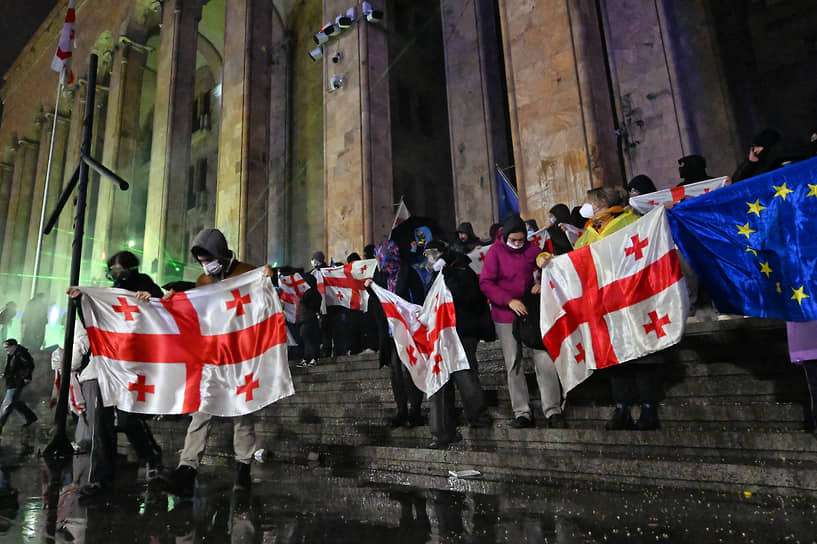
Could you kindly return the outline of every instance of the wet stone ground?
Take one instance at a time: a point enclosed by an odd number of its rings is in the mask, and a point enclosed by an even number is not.
[[[753,542],[758,543],[817,542],[817,508],[814,499],[753,494],[737,489],[731,494],[686,490],[630,487],[618,489],[505,483],[392,473],[371,473],[314,464],[297,465],[274,462],[253,466],[253,490],[246,495],[232,492],[232,471],[227,467],[203,467],[194,499],[185,501],[146,485],[133,465],[120,467],[115,489],[88,503],[79,502],[69,468],[50,471],[33,451],[0,448],[0,543],[66,542],[87,543],[325,543],[528,542],[546,543],[639,542]]]

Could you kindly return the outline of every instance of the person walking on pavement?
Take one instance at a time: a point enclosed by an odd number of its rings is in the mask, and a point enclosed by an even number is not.
[[[20,412],[26,419],[25,428],[38,420],[37,416],[25,403],[21,398],[21,394],[24,387],[31,382],[34,365],[33,359],[28,350],[13,338],[4,340],[4,345],[7,355],[7,362],[3,373],[1,377],[5,378],[7,387],[5,396],[0,409],[0,434],[13,410]]]

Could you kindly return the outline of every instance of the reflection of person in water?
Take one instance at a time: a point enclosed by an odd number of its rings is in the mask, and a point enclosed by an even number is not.
[[[413,543],[411,542],[423,543],[427,542],[430,534],[430,523],[426,509],[426,500],[421,491],[409,491],[395,490],[390,494],[390,498],[400,503],[400,519],[399,526],[401,530],[400,534],[402,542]]]
[[[464,508],[464,496],[462,493],[439,490],[432,490],[432,501],[438,524],[438,529],[437,533],[440,538],[445,539],[452,537],[461,537],[463,534],[463,521],[462,517]]]
[[[0,468],[0,535],[7,534],[12,525],[11,520],[13,520],[17,514],[19,508],[18,495],[18,491],[11,486],[9,470],[5,467]]]

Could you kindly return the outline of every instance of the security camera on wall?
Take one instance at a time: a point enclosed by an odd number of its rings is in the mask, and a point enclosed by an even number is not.
[[[310,58],[314,61],[317,61],[322,59],[323,55],[323,50],[321,46],[319,44],[319,46],[310,51],[309,54]]]
[[[365,16],[367,21],[371,23],[376,23],[382,21],[384,15],[382,11],[373,9],[369,2],[364,1],[362,4],[362,14]]]
[[[338,90],[342,88],[344,83],[344,79],[341,76],[335,75],[330,79],[330,85],[329,92],[333,92]]]
[[[335,25],[342,31],[352,26],[353,20],[347,16],[343,15],[339,15],[335,21]]]
[[[331,58],[332,62],[336,64],[342,61],[343,57],[343,53],[341,51],[337,51]]]

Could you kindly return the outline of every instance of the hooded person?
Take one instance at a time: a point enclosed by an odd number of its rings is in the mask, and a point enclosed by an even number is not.
[[[558,255],[566,253],[573,249],[572,245],[561,225],[563,223],[570,224],[570,209],[564,204],[558,204],[549,209],[549,225],[547,228],[549,238],[545,245],[544,250],[554,255]]]
[[[682,180],[677,186],[682,186],[712,178],[706,171],[706,160],[702,155],[692,154],[678,159],[679,175]]]
[[[477,247],[483,245],[482,240],[475,235],[473,227],[470,222],[462,222],[457,228],[456,233],[457,239],[453,244],[453,248],[462,253],[467,254],[474,250]]]
[[[454,372],[447,383],[429,399],[431,406],[430,426],[433,439],[429,449],[445,449],[458,438],[454,387],[459,391],[465,415],[471,427],[487,427],[492,423],[479,379],[476,352],[479,340],[492,341],[496,339],[490,318],[490,313],[486,297],[480,290],[478,277],[469,265],[471,259],[442,241],[434,240],[425,247],[424,255],[435,274],[442,273],[447,287],[452,296],[456,319],[456,329],[469,363],[469,369]]]
[[[226,239],[220,230],[213,228],[204,228],[194,239],[191,245],[191,253],[199,265],[203,268],[203,273],[196,279],[196,287],[212,284],[254,270],[255,266],[237,260],[233,251],[229,249]],[[172,476],[172,489],[178,496],[191,497],[194,492],[196,475],[205,450],[213,416],[202,412],[192,414],[181,453],[179,464]],[[233,445],[236,463],[235,490],[247,490],[251,487],[250,464],[256,449],[256,441],[253,414],[229,418],[233,423]],[[175,291],[169,291],[165,296],[166,300],[174,295]],[[272,270],[268,268],[268,275],[272,275]]]
[[[634,177],[628,182],[627,187],[630,196],[635,196],[647,194],[654,192],[657,190],[651,178],[645,175],[641,174]]]
[[[772,150],[778,143],[782,137],[777,130],[767,128],[753,137],[749,147],[747,158],[741,163],[731,177],[731,182],[733,183],[763,174],[773,169],[774,161]]]
[[[421,406],[423,394],[414,384],[409,372],[404,366],[398,355],[395,344],[391,336],[386,316],[377,296],[368,288],[370,296],[369,301],[369,309],[378,328],[380,366],[389,366],[390,372],[391,384],[397,408],[397,414],[391,420],[391,427],[410,427],[423,425]],[[423,305],[425,292],[422,280],[414,268],[401,257],[400,250],[394,240],[385,240],[376,248],[377,269],[371,281],[413,304]]]
[[[513,335],[513,323],[516,317],[527,315],[528,311],[522,300],[527,293],[538,294],[540,286],[534,282],[534,273],[537,269],[536,261],[541,248],[527,240],[525,225],[517,213],[507,217],[494,243],[485,255],[484,265],[479,280],[480,289],[491,302],[491,313],[497,336],[500,341],[506,368],[508,385],[514,417],[513,426],[517,428],[527,428],[535,426],[526,379],[520,365],[515,364],[522,348]],[[561,428],[566,426],[561,409],[561,399],[560,384],[555,365],[545,350],[534,350],[532,356],[544,415],[550,427]]]

